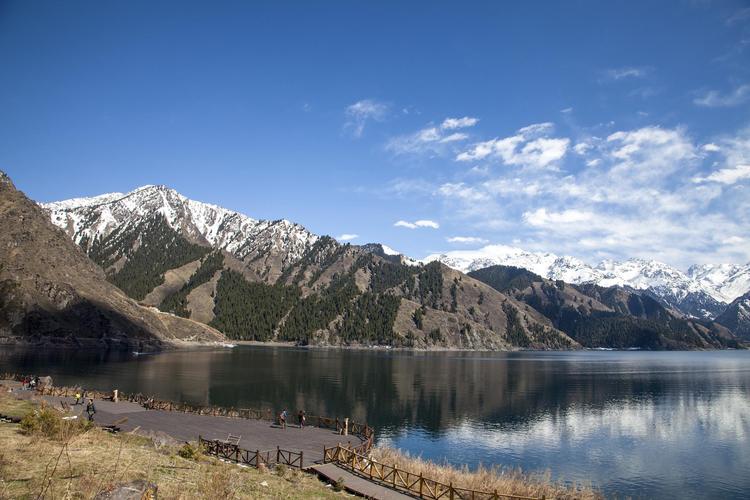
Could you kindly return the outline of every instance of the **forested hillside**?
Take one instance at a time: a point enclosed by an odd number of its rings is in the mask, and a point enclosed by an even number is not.
[[[523,348],[570,348],[578,345],[558,330],[544,317],[521,303],[437,262],[426,265],[407,265],[397,256],[387,255],[379,245],[360,247],[340,244],[329,237],[318,238],[294,264],[283,269],[275,281],[225,252],[191,241],[168,225],[163,216],[157,214],[118,228],[105,237],[80,242],[92,258],[106,270],[107,278],[133,298],[143,301],[145,297],[163,311],[205,322],[234,339],[265,341],[287,341],[303,344],[351,345],[357,344],[405,347],[449,347],[498,349]]]

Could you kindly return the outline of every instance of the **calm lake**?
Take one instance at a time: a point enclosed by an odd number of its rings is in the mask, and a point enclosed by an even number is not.
[[[349,416],[376,426],[378,440],[432,459],[473,466],[496,464],[520,467],[528,471],[549,470],[554,478],[591,482],[606,494],[639,498],[750,498],[750,352],[523,352],[519,353],[407,352],[308,349],[241,346],[233,349],[206,350],[141,356],[64,351],[44,352],[7,348],[0,349],[0,372],[51,374],[57,385],[83,384],[90,388],[139,392],[177,401],[240,407],[304,408],[311,414]]]

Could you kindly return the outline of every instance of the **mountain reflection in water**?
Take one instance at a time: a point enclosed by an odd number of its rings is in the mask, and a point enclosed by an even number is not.
[[[139,392],[177,401],[239,407],[304,408],[310,414],[348,416],[376,426],[379,440],[442,462],[447,456],[455,463],[519,466],[526,470],[550,470],[554,478],[592,482],[607,493],[642,497],[743,498],[750,489],[750,352],[703,352],[425,353],[240,346],[234,349],[183,351],[135,357],[131,354],[0,349],[0,370],[53,375],[57,385],[82,383],[91,388]]]

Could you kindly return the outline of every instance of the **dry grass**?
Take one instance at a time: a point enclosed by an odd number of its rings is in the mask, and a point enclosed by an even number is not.
[[[603,498],[602,494],[589,486],[581,485],[570,485],[552,482],[550,472],[533,474],[525,473],[518,469],[505,468],[498,466],[488,468],[480,466],[477,470],[471,471],[466,467],[459,469],[446,464],[442,465],[416,457],[392,448],[384,447],[375,447],[372,451],[372,458],[379,462],[390,465],[395,465],[400,469],[419,474],[420,472],[427,478],[458,487],[490,492],[496,490],[500,493],[520,496],[553,498],[561,500],[597,500]]]
[[[181,499],[202,499],[312,498],[325,499],[342,497],[313,477],[297,470],[262,472],[201,456],[197,460],[182,458],[178,453],[179,447],[157,445],[149,439],[127,433],[113,435],[96,427],[63,436],[48,437],[41,432],[25,433],[18,424],[0,424],[0,441],[3,445],[0,455],[0,499],[35,498],[89,499],[115,485],[140,479],[156,484],[160,498]],[[4,393],[0,398],[0,414],[15,401]]]
[[[0,384],[0,413],[1,415],[15,419],[21,419],[27,414],[35,408],[34,404],[28,401],[15,399],[7,393],[8,388]]]

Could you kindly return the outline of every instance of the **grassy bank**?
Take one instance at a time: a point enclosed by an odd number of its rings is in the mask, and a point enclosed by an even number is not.
[[[297,470],[282,468],[264,472],[221,462],[198,454],[191,454],[177,445],[160,445],[153,440],[127,433],[113,434],[69,420],[64,421],[55,409],[42,409],[31,403],[15,399],[3,392],[0,396],[0,414],[20,416],[33,414],[20,424],[0,423],[0,443],[4,444],[0,452],[0,498],[91,498],[114,485],[141,479],[156,484],[160,498],[190,499],[201,498],[209,499],[306,498],[320,499],[341,498],[343,494],[334,491],[313,477]]]
[[[472,472],[465,467],[459,469],[446,464],[439,464],[416,457],[392,448],[378,446],[372,449],[372,457],[377,461],[385,464],[396,465],[399,469],[419,474],[420,472],[426,477],[447,484],[452,484],[464,488],[490,492],[497,490],[498,493],[539,498],[543,497],[564,500],[598,500],[604,497],[599,492],[587,485],[568,485],[552,481],[549,473],[537,474],[525,473],[519,470],[496,466],[491,468],[481,467]]]

